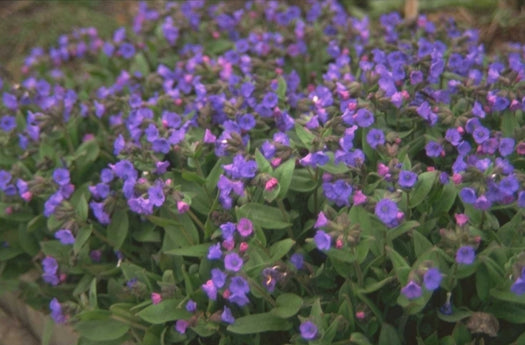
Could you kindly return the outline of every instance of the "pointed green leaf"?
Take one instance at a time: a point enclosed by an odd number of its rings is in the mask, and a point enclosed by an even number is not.
[[[235,322],[227,327],[227,330],[233,333],[240,334],[252,334],[264,332],[269,331],[284,331],[290,329],[293,325],[288,321],[284,320],[281,318],[276,316],[271,313],[263,313],[259,314],[248,315],[237,319],[236,318]]]

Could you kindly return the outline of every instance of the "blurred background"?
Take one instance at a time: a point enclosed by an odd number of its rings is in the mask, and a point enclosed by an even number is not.
[[[69,33],[73,28],[95,26],[102,37],[109,37],[113,30],[124,25],[129,25],[138,5],[138,1],[122,0],[1,0],[0,5],[0,70],[7,71],[14,77],[18,76],[23,59],[34,46],[48,47],[55,44],[60,34]],[[518,42],[525,43],[525,0],[339,0],[351,14],[360,17],[366,15],[372,18],[378,18],[381,14],[393,11],[404,13],[409,17],[424,13],[431,19],[436,20],[443,16],[454,18],[463,25],[480,29],[482,39],[489,51],[496,51],[499,45],[508,42]],[[149,0],[149,2],[164,2],[164,0]]]

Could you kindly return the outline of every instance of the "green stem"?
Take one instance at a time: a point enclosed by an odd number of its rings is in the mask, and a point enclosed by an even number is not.
[[[318,202],[319,204],[318,197],[318,184],[319,174],[319,170],[317,167],[315,171],[314,181],[315,185],[314,194],[314,213],[316,216],[319,212],[319,207]]]
[[[291,221],[290,220],[287,213],[283,202],[281,198],[277,199],[277,203],[282,215],[284,220],[287,222]],[[289,238],[294,239],[294,236],[292,226],[288,226],[287,229],[289,237]]]
[[[187,209],[189,210],[187,211],[189,215],[192,219],[197,225],[201,230],[204,234],[206,232],[204,224],[203,224],[193,212],[191,209]]]

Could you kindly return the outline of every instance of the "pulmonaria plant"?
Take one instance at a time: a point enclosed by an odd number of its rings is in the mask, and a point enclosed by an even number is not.
[[[525,204],[524,171],[525,47],[511,43],[496,56],[487,54],[476,30],[462,28],[452,20],[430,21],[424,14],[408,24],[396,13],[382,15],[377,22],[350,16],[343,5],[336,0],[288,3],[276,1],[214,2],[192,1],[141,3],[130,27],[121,27],[110,37],[101,37],[95,28],[83,28],[60,37],[55,47],[34,48],[24,62],[22,81],[0,81],[0,270],[2,280],[20,289],[36,307],[46,306],[55,322],[71,324],[80,336],[79,344],[95,343],[194,344],[336,343],[392,344],[416,341],[427,344],[476,342],[481,331],[472,327],[481,314],[499,322],[495,343],[514,343],[525,321],[521,306],[525,304],[525,241],[521,233]]]

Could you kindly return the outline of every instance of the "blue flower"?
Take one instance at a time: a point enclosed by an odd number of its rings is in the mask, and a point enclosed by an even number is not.
[[[321,230],[317,230],[316,235],[314,237],[314,241],[316,245],[319,250],[329,250],[331,246],[331,238],[328,234]]]
[[[441,273],[440,273],[439,269],[435,268],[430,268],[430,269],[426,271],[423,278],[426,289],[430,291],[433,291],[439,288],[442,278],[443,278]]]
[[[390,224],[396,220],[399,210],[396,203],[389,199],[382,199],[376,204],[375,211],[376,216],[386,225]]]
[[[462,246],[457,250],[455,259],[457,263],[462,264],[469,265],[473,263],[475,259],[475,252],[473,247],[469,246]]]
[[[71,245],[75,243],[75,238],[71,232],[70,230],[66,229],[60,229],[62,230],[58,230],[55,234],[55,238],[59,240],[60,240],[61,243],[65,245]]]
[[[418,176],[416,173],[410,171],[402,170],[399,175],[398,182],[400,186],[405,188],[409,188],[413,187],[416,182],[417,182]]]
[[[310,321],[306,321],[302,323],[301,322],[300,329],[301,337],[306,340],[311,340],[315,338],[317,336],[318,330],[317,326],[312,322]]]
[[[420,286],[416,283],[414,281],[410,281],[406,286],[401,289],[401,293],[408,299],[410,300],[418,298],[422,295],[422,290]]]

